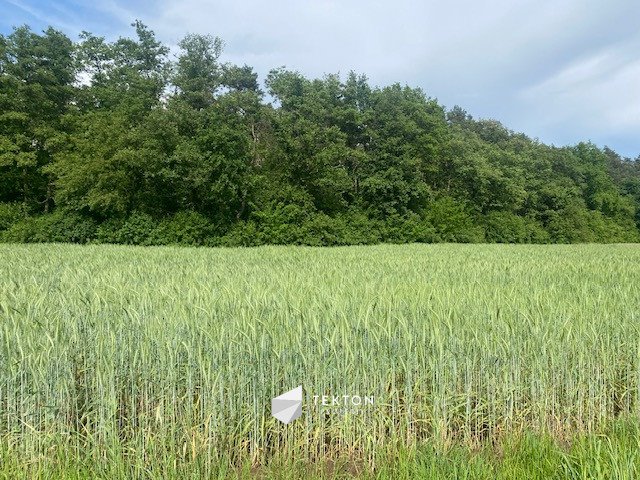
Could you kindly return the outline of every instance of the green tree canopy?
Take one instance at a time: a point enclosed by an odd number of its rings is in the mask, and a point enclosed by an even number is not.
[[[212,35],[188,34],[178,42],[175,56],[141,21],[135,21],[131,36],[110,40],[83,31],[76,42],[52,28],[36,34],[25,25],[0,38],[0,239],[15,241],[87,241],[243,245],[267,243],[297,243],[320,245],[384,242],[445,241],[468,242],[627,242],[640,240],[640,163],[588,142],[566,147],[548,146],[489,119],[475,119],[458,105],[448,110],[420,89],[399,84],[372,86],[365,75],[350,72],[344,77],[333,73],[314,80],[284,67],[271,70],[262,86],[253,67],[224,62],[224,41]]]

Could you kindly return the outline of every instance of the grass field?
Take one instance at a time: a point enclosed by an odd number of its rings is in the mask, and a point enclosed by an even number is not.
[[[511,245],[392,245],[335,248],[265,247],[246,249],[45,245],[0,245],[0,474],[8,478],[197,478],[350,476],[401,478],[639,478],[640,470],[640,245],[515,246]],[[302,384],[305,397],[302,417],[286,426],[271,417],[271,398]],[[362,405],[346,413],[313,402],[313,394],[374,396],[374,405]]]

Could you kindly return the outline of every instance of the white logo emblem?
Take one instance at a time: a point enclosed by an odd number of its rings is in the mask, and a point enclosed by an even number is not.
[[[281,422],[288,424],[302,415],[302,387],[301,385],[272,399],[272,415]]]

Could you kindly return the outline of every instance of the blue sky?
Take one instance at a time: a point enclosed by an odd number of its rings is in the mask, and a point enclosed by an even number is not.
[[[224,60],[253,66],[263,79],[269,69],[284,65],[310,76],[339,72],[345,74],[351,69],[367,74],[373,84],[385,85],[396,81],[419,87],[448,107],[458,104],[475,117],[498,119],[508,127],[557,146],[585,140],[609,146],[625,156],[636,157],[640,154],[640,4],[639,0],[464,0],[434,1],[396,0],[392,2],[372,0],[284,0],[279,2],[188,0],[173,2],[161,0],[114,0],[45,2],[33,0],[0,0],[0,33],[10,33],[12,26],[26,23],[39,30],[50,24],[75,38],[80,31],[87,30],[111,39],[133,33],[129,25],[136,18],[150,26],[164,43],[174,46],[185,33],[208,33],[222,37],[226,43]]]

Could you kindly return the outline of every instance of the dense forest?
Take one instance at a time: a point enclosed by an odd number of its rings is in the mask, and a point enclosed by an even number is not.
[[[135,22],[133,36],[110,41],[83,31],[76,42],[52,27],[38,35],[25,25],[0,38],[0,239],[7,242],[99,242],[141,244],[226,245],[289,244],[332,245],[389,242],[635,242],[640,240],[640,161],[622,158],[612,150],[585,143],[561,148],[548,145],[509,130],[496,121],[474,119],[459,107],[447,110],[419,89],[396,84],[381,88],[371,86],[365,76],[354,73],[311,79],[284,68],[271,70],[262,86],[252,68],[223,62],[223,41],[217,37],[189,34],[182,39],[175,55],[143,23]]]

